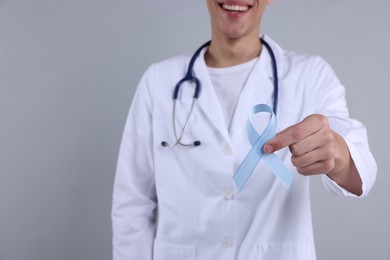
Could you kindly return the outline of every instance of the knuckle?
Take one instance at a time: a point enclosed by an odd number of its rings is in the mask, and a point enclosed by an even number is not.
[[[336,153],[336,149],[334,147],[330,146],[328,147],[324,150],[324,155],[325,159],[332,159],[333,161],[333,157],[334,159]]]
[[[328,149],[326,149],[324,150],[324,154],[325,158],[333,158],[335,154],[335,150],[330,148]]]
[[[332,132],[329,131],[325,133],[324,136],[324,140],[326,143],[330,143],[334,141],[334,134],[333,136]]]
[[[295,144],[289,146],[290,152],[294,155],[300,154],[299,153],[299,149],[297,145]]]
[[[312,114],[314,115],[310,115],[309,118],[318,125],[322,127],[327,126],[328,124],[328,118],[326,116],[319,114]]]
[[[297,168],[297,172],[302,175],[305,176],[309,176],[310,175],[309,172],[306,171],[302,168]]]
[[[326,160],[328,161],[324,161],[323,164],[322,171],[326,173],[331,171],[333,169],[335,165],[333,160]]]
[[[291,159],[292,164],[296,167],[298,168],[299,166],[299,162],[298,158],[297,158],[293,156]]]

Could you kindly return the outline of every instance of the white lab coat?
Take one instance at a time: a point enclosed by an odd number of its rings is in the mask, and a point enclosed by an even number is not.
[[[293,185],[288,191],[261,161],[241,192],[236,189],[232,177],[251,147],[247,139],[245,125],[250,107],[258,103],[273,104],[273,76],[270,58],[267,51],[263,51],[247,81],[240,96],[229,132],[225,125],[224,118],[210,80],[202,53],[195,63],[194,73],[202,83],[202,90],[183,142],[202,141],[199,147],[181,147],[167,148],[160,145],[162,141],[175,142],[172,123],[172,97],[174,86],[185,74],[191,55],[177,57],[153,65],[147,70],[138,87],[127,120],[120,150],[113,195],[112,219],[113,223],[113,252],[115,260],[248,260],[252,259],[271,260],[316,260],[313,238],[309,191],[309,178],[298,174],[291,163],[288,148],[277,153],[294,175]],[[368,148],[366,132],[362,124],[349,118],[343,87],[328,64],[318,57],[301,55],[285,51],[269,38],[265,37],[275,53],[279,71],[279,102],[277,118],[279,131],[297,123],[310,114],[317,113],[327,116],[331,127],[344,136],[363,182],[363,195],[367,194],[375,181],[376,164]],[[178,98],[176,122],[180,133],[192,100],[193,86],[186,84]],[[337,195],[353,196],[324,175],[323,180],[326,188]],[[268,119],[267,115],[259,115],[254,124],[259,128],[264,127]]]

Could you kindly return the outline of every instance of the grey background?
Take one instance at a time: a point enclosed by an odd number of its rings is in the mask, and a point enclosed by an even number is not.
[[[191,52],[210,37],[208,12],[204,0],[151,0],[147,1],[101,0],[0,0],[0,260],[62,260],[111,259],[111,229],[110,216],[111,196],[116,160],[125,119],[136,86],[143,72],[151,63],[180,53]],[[267,10],[262,32],[270,35],[284,47],[294,51],[321,55],[331,64],[347,88],[347,98],[352,116],[364,122],[368,128],[371,147],[379,166],[377,182],[369,197],[361,200],[337,198],[325,192],[318,177],[313,178],[312,203],[316,244],[319,259],[390,260],[390,190],[388,147],[389,119],[385,102],[389,102],[390,18],[390,0],[353,0],[335,1],[295,0],[291,1],[277,1]]]

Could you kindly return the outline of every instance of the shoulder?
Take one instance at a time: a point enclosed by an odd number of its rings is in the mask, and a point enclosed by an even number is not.
[[[172,86],[175,86],[180,79],[184,76],[187,69],[187,65],[191,56],[184,54],[153,63],[147,68],[142,77],[137,88],[139,92],[146,94],[152,99],[162,93],[171,93]]]
[[[340,81],[337,75],[333,69],[327,61],[320,56],[316,55],[308,54],[302,54],[291,51],[283,50],[283,73],[286,78],[306,83],[305,85],[314,91],[318,91],[318,87],[324,90],[328,90],[329,87],[334,87],[340,85]]]
[[[188,64],[188,60],[190,59],[189,55],[183,54],[170,58],[160,61],[152,63],[144,72],[142,77],[140,81],[139,87],[145,84],[149,88],[154,88],[161,85],[167,84],[171,81],[175,80],[177,81],[178,76],[182,77],[185,72],[186,68],[186,64]]]
[[[319,70],[326,69],[330,68],[329,64],[321,57],[317,55],[303,53],[299,53],[289,50],[284,49],[277,43],[272,39],[266,35],[262,37],[264,37],[271,47],[274,53],[278,66],[280,69],[280,74],[285,75],[291,73],[301,73]]]
[[[188,63],[190,56],[189,54],[182,54],[164,60],[153,63],[148,69],[147,71],[151,71],[158,74],[161,73],[171,73],[181,68],[185,68]]]
[[[321,56],[310,54],[304,54],[291,51],[287,50],[283,50],[282,63],[286,72],[297,72],[299,71],[308,73],[319,72],[325,70],[329,70],[330,66],[327,61],[324,60]]]

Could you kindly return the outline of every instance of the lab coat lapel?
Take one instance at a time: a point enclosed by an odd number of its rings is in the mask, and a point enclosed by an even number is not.
[[[248,118],[248,114],[250,110],[253,106],[261,103],[270,105],[272,108],[274,95],[273,76],[271,60],[269,54],[265,48],[264,48],[257,62],[251,72],[243,88],[238,101],[237,105],[230,127],[230,133],[232,137],[236,132],[245,130],[246,122]]]
[[[229,136],[228,131],[218,99],[216,95],[213,87],[211,81],[204,59],[204,50],[196,61],[194,65],[194,73],[196,77],[200,80],[201,84],[201,92],[198,101],[199,106],[204,117],[208,119],[209,123],[214,126],[223,137],[227,140],[229,140]]]

